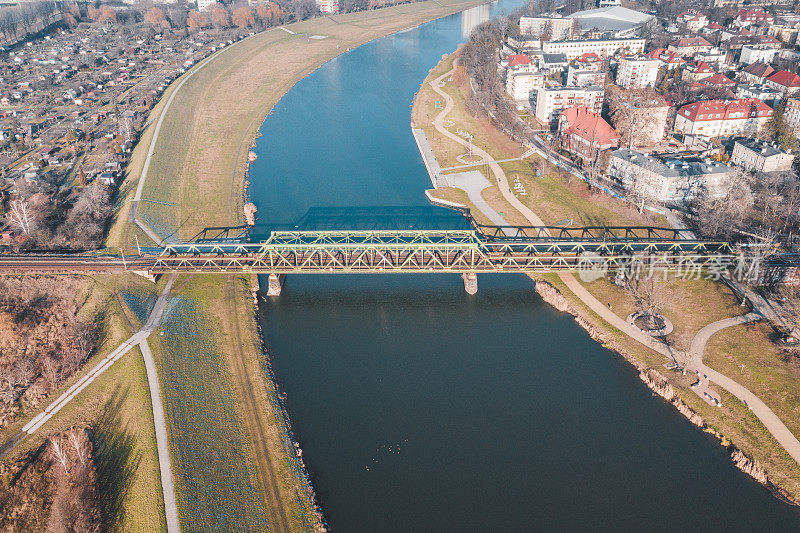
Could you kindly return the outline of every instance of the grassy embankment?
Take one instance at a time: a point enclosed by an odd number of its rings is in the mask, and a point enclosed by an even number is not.
[[[275,392],[265,373],[265,357],[261,351],[249,293],[249,278],[204,276],[179,279],[176,288],[177,297],[166,316],[163,328],[150,338],[159,369],[169,429],[173,470],[182,524],[189,529],[212,527],[262,529],[265,522],[275,529],[307,529],[314,524],[306,491],[286,443],[281,413],[273,401]],[[316,19],[288,26],[296,35],[276,29],[251,37],[223,51],[184,84],[164,118],[142,198],[163,203],[143,202],[138,216],[163,236],[190,237],[205,226],[241,224],[247,149],[268,111],[294,83],[334,56],[369,40],[479,4],[477,0],[416,3],[368,12]],[[134,235],[144,247],[151,241],[128,221],[129,209],[157,120],[177,82],[168,89],[150,115],[149,123],[134,151],[119,197],[115,221],[109,232],[108,247],[134,251]],[[307,35],[326,35],[326,39],[309,39]]]
[[[574,296],[555,274],[538,276],[556,286],[588,323],[613,343],[645,365],[659,370],[673,386],[681,399],[704,418],[709,426],[728,438],[749,456],[759,461],[773,480],[796,498],[800,497],[800,468],[767,431],[757,418],[736,398],[721,390],[723,405],[719,408],[709,406],[692,392],[688,386],[696,379],[664,369],[665,357],[645,348],[605,322]],[[720,332],[708,344],[703,360],[710,366],[740,382],[759,396],[796,435],[800,435],[800,389],[797,379],[800,374],[800,362],[795,358],[784,358],[772,341],[770,328],[763,324],[736,327]],[[501,164],[511,180],[518,175],[529,195],[517,197],[548,223],[572,218],[577,225],[611,225],[664,224],[663,218],[639,213],[628,204],[590,190],[579,180],[564,180],[538,157],[527,161]],[[671,279],[657,281],[657,291],[664,313],[676,326],[667,339],[676,350],[686,350],[696,333],[708,323],[747,312],[724,284],[706,280]],[[474,134],[473,141],[498,159],[513,157],[521,152],[521,148],[482,119],[476,119],[467,112],[464,104],[470,90],[468,83],[456,84],[449,81],[443,89],[454,98],[455,107],[448,117],[454,123],[450,131],[460,128]],[[431,89],[429,82],[453,68],[452,54],[432,70],[416,99],[413,111],[413,122],[424,129],[443,168],[456,165],[455,156],[464,152],[463,147],[433,132],[432,119],[440,112],[435,103],[440,97]],[[635,310],[634,301],[628,293],[606,279],[583,284],[601,302],[610,303],[615,313],[623,318]],[[483,193],[485,199],[499,212],[504,212],[511,223],[525,223],[524,218],[503,199],[494,185]],[[465,192],[455,189],[438,189],[433,195],[470,206]],[[544,169],[543,177],[536,177],[534,169]]]

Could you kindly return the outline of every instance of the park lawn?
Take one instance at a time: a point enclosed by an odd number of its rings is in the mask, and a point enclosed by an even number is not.
[[[795,435],[800,435],[800,358],[795,354],[784,353],[773,341],[775,333],[768,323],[761,322],[731,327],[717,333],[709,340],[704,361],[710,367],[732,378],[750,390],[772,409]]]
[[[746,307],[742,307],[738,299],[724,283],[707,280],[688,280],[670,275],[665,281],[662,274],[655,274],[656,296],[663,313],[674,325],[674,330],[667,338],[671,346],[682,351],[688,350],[692,339],[704,326],[722,319],[743,314],[750,310]],[[634,299],[631,294],[607,278],[603,278],[590,282],[581,282],[600,302],[612,304],[612,311],[623,319],[636,310]]]
[[[800,498],[800,467],[766,429],[760,421],[737,399],[719,387],[715,387],[722,396],[722,407],[709,406],[688,387],[697,379],[692,375],[668,370],[663,366],[669,361],[666,357],[646,348],[609,324],[590,309],[567,288],[556,274],[532,275],[535,280],[543,280],[555,286],[570,303],[573,308],[591,328],[602,332],[606,340],[604,346],[613,350],[621,349],[641,364],[659,371],[674,388],[678,396],[693,410],[702,416],[708,426],[723,435],[748,456],[758,461],[772,479],[796,498]],[[739,376],[731,374],[737,381]]]
[[[101,507],[106,526],[113,531],[156,531],[166,529],[151,405],[146,374],[140,350],[134,348],[116,362],[36,433],[18,445],[5,460],[13,459],[39,446],[48,435],[63,432],[72,427],[91,426],[97,461],[100,489],[103,496]],[[95,275],[88,277],[84,303],[79,312],[97,317],[103,325],[101,344],[96,353],[79,372],[50,395],[40,408],[27,412],[14,424],[0,431],[0,441],[4,441],[18,432],[23,425],[93,367],[133,332],[127,317],[134,318],[130,311],[124,309],[116,295],[128,287],[139,287],[150,282],[131,274],[120,276]]]

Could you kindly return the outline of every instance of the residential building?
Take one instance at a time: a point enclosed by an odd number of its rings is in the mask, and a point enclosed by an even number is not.
[[[684,81],[691,82],[697,82],[705,78],[709,78],[715,74],[715,71],[704,61],[696,61],[685,64],[686,66],[681,73],[681,76]]]
[[[738,27],[745,27],[761,23],[774,24],[774,17],[770,14],[760,9],[740,9],[734,19],[733,24]]]
[[[784,118],[787,124],[791,128],[796,132],[800,132],[800,100],[792,98],[787,99],[787,100],[784,112]]]
[[[714,87],[727,88],[731,88],[736,85],[734,81],[729,79],[723,74],[720,73],[713,76],[702,79],[699,84],[706,86]]]
[[[678,16],[678,21],[686,25],[687,30],[694,32],[696,32],[707,26],[709,22],[707,17],[703,14],[693,9],[691,9]]]
[[[528,100],[535,94],[539,87],[544,87],[545,74],[538,72],[508,70],[507,72],[506,85],[507,92],[515,101],[524,101]]]
[[[538,37],[545,35],[550,40],[562,40],[571,38],[575,21],[571,18],[551,17],[520,17],[520,34]]]
[[[621,137],[601,116],[585,107],[570,107],[562,111],[558,117],[558,136],[561,147],[570,152],[592,161],[600,151],[617,148],[620,142]]]
[[[765,82],[766,85],[779,91],[785,95],[791,95],[800,90],[800,76],[792,72],[783,70],[774,73],[767,78]]]
[[[798,40],[798,34],[800,34],[800,21],[795,22],[784,22],[771,26],[768,33],[783,42],[792,45],[797,44]]]
[[[676,53],[682,56],[692,56],[697,53],[705,53],[710,51],[713,47],[709,41],[702,37],[686,37],[668,45],[668,50]]]
[[[577,20],[582,32],[595,32],[600,35],[608,35],[618,38],[630,37],[636,34],[639,28],[654,18],[653,15],[625,8],[618,5],[605,7],[601,6],[600,8],[581,11],[570,14],[568,17]]]
[[[652,146],[661,142],[666,134],[668,118],[671,106],[662,96],[654,94],[652,99],[647,99],[643,96],[635,99],[629,103],[625,103],[628,99],[622,98],[623,105],[630,110],[629,116],[635,116],[637,125],[635,136],[631,136],[631,146]],[[615,114],[611,118],[613,127],[618,131],[623,132],[626,128],[625,117]],[[620,91],[623,89],[613,88],[609,90]]]
[[[543,51],[550,54],[557,53],[561,53],[565,54],[568,60],[575,59],[587,53],[593,53],[597,55],[601,58],[606,58],[620,53],[633,54],[639,54],[644,53],[645,39],[633,38],[622,38],[620,39],[598,39],[576,40],[551,41],[543,43]]]
[[[550,53],[544,53],[539,60],[539,69],[549,75],[562,73],[564,69],[566,69],[568,65],[568,61],[565,54],[557,53],[552,54]]]
[[[704,136],[709,138],[722,136],[741,135],[746,134],[755,135],[761,130],[772,115],[773,110],[759,99],[739,99],[730,101],[718,100],[703,101],[685,105],[678,110],[675,120],[674,131],[678,133]]]
[[[565,85],[570,86],[585,86],[596,85],[603,86],[605,79],[605,72],[603,71],[591,69],[584,69],[577,65],[571,63],[568,68]]]
[[[756,98],[766,103],[771,106],[777,101],[781,99],[782,94],[778,91],[761,84],[738,84],[735,90],[735,97],[740,99],[747,98]]]
[[[550,125],[562,110],[571,107],[585,107],[598,114],[602,108],[604,97],[604,89],[598,86],[578,87],[562,86],[564,87],[540,87],[537,91],[535,114],[538,121],[545,125]]]
[[[728,63],[728,53],[716,47],[707,52],[699,52],[694,55],[694,59],[697,61],[704,61],[710,66],[715,66],[719,69]]]
[[[638,196],[669,205],[682,206],[692,201],[704,192],[712,197],[722,197],[725,193],[725,183],[733,172],[732,168],[722,163],[706,161],[696,157],[681,158],[646,155],[634,150],[623,148],[612,152],[607,173],[612,178],[618,180],[625,188]]]
[[[654,87],[661,63],[659,59],[652,59],[645,56],[633,56],[631,57],[624,57],[620,59],[617,69],[616,84],[626,88],[631,88]]]
[[[770,63],[774,60],[777,50],[771,46],[761,45],[750,45],[741,47],[739,62],[746,65],[758,62],[766,63]]]
[[[621,6],[621,0],[599,0],[598,3],[598,8],[614,7]]]
[[[216,0],[197,0],[197,7],[198,11],[204,11],[206,10],[216,3]]]
[[[754,84],[762,84],[766,79],[776,71],[769,65],[761,62],[757,62],[747,66],[738,72],[741,81]]]
[[[774,172],[791,170],[794,155],[784,151],[773,143],[769,143],[762,140],[748,138],[739,140],[735,142],[731,158],[731,162],[750,171],[767,172]]]
[[[650,58],[657,59],[661,62],[661,66],[665,67],[670,71],[680,67],[687,62],[678,53],[661,48],[658,48],[645,55]]]
[[[317,5],[321,13],[339,13],[339,0],[316,0]]]

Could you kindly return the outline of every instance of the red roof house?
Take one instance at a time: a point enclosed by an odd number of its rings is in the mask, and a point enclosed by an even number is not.
[[[792,94],[800,89],[800,76],[789,71],[783,70],[774,73],[766,79],[765,84],[770,87],[780,91],[785,94]]]
[[[516,54],[508,57],[508,67],[511,68],[532,64],[532,63],[529,57],[523,54]]]
[[[600,151],[618,147],[620,142],[620,135],[598,114],[593,112],[586,107],[571,107],[563,110],[558,116],[558,130],[561,146],[569,152],[588,158],[594,157]]]

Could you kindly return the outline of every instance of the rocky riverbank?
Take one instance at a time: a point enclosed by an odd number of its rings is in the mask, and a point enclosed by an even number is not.
[[[655,393],[674,406],[676,410],[694,425],[718,438],[721,445],[729,451],[731,459],[737,468],[748,474],[782,500],[795,505],[800,505],[798,501],[793,498],[783,489],[775,484],[758,462],[749,457],[715,429],[708,426],[702,416],[689,407],[677,394],[674,388],[659,371],[643,364],[603,331],[592,325],[571,303],[558,289],[548,282],[534,278],[536,292],[549,304],[559,311],[572,315],[580,327],[587,331],[590,337],[621,356],[638,371],[639,378]]]

